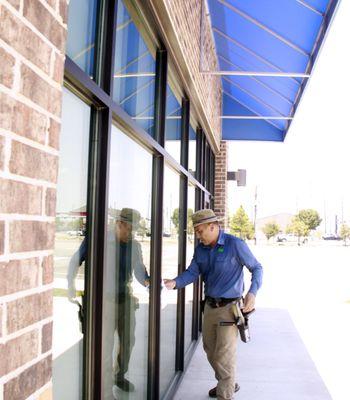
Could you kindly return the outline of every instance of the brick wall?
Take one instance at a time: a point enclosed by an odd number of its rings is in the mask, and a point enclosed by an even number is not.
[[[220,152],[216,155],[215,164],[215,177],[214,200],[214,208],[215,212],[222,220],[222,226],[226,231],[228,228],[228,220],[227,195],[227,165],[228,161],[227,148],[227,141],[221,141],[220,146]]]
[[[179,52],[176,53],[178,67],[183,70],[186,80],[190,80],[190,93],[188,93],[192,101],[192,106],[199,106],[199,113],[202,118],[202,126],[218,150],[221,137],[221,122],[220,118],[222,105],[222,91],[221,78],[217,76],[200,74],[199,70],[200,66],[201,10],[201,0],[151,0],[152,4],[169,42],[168,47],[176,49],[179,45]],[[218,70],[218,62],[210,25],[207,22],[206,17],[204,19],[202,69],[211,71]],[[182,56],[180,59],[180,52]]]
[[[62,88],[66,34],[67,5],[66,0],[0,0],[0,399],[7,400],[38,399],[47,400],[52,398],[51,382],[52,368],[51,352],[52,342],[52,300],[54,224]]]

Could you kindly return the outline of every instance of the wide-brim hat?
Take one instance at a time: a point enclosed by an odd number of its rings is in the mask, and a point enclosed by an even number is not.
[[[131,224],[132,228],[135,229],[139,228],[141,216],[139,212],[137,210],[130,208],[123,208],[122,210],[118,210],[116,218],[117,221],[120,221],[125,222]]]
[[[204,209],[196,212],[192,215],[192,219],[193,225],[194,228],[199,225],[208,223],[217,222],[219,221],[219,219],[216,215],[213,210],[209,209]]]

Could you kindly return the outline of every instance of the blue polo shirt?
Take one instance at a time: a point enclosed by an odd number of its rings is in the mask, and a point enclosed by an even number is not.
[[[205,295],[212,297],[234,298],[243,296],[244,289],[243,268],[245,265],[252,274],[251,285],[249,289],[250,293],[256,294],[262,283],[262,278],[263,272],[261,264],[255,258],[245,242],[237,237],[227,234],[220,230],[217,244],[212,248],[201,243],[196,247],[192,261],[187,270],[175,278],[176,284],[176,288],[179,289],[195,281],[201,273],[205,284]]]

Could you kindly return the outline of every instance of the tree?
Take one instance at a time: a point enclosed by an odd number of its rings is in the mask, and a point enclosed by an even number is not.
[[[291,233],[298,237],[298,245],[300,245],[300,238],[308,236],[310,231],[309,227],[301,220],[299,219],[297,214],[293,219],[290,225],[287,226],[286,233]]]
[[[254,227],[252,222],[251,222],[242,205],[241,205],[231,219],[230,224],[230,233],[231,233],[239,237],[244,240],[248,239],[252,239],[254,236]]]
[[[350,227],[346,224],[342,224],[340,228],[340,236],[343,241],[345,246],[347,245],[347,240],[350,239]]]
[[[193,235],[194,232],[192,220],[193,211],[190,207],[187,211],[187,234],[192,235]],[[179,208],[175,208],[177,209],[174,209],[171,219],[175,227],[177,232],[179,232]]]
[[[175,227],[177,232],[179,231],[179,208],[175,208],[177,209],[174,209],[173,214],[171,218],[172,221]]]
[[[192,219],[192,216],[194,212],[193,209],[189,208],[187,214],[187,234],[189,235],[193,235],[194,231]]]
[[[265,224],[262,230],[268,240],[273,237],[277,235],[280,231],[280,228],[278,224],[274,222],[269,223]]]
[[[322,220],[319,215],[317,211],[312,209],[304,209],[299,211],[296,217],[301,221],[308,227],[309,231],[314,230],[319,226]]]

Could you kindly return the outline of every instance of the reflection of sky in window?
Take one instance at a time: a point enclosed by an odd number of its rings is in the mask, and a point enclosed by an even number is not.
[[[90,107],[85,104],[65,88],[63,88],[62,121],[62,127],[60,137],[60,152],[59,171],[57,189],[57,213],[67,212],[86,205],[87,186],[88,150],[90,122]]]
[[[115,56],[114,89],[114,100],[145,130],[152,136],[153,134],[154,104],[155,76],[155,61],[146,44],[132,20],[122,1],[118,1],[116,47]],[[136,74],[141,76],[133,76]]]
[[[68,32],[66,50],[67,55],[81,68],[91,77],[93,73],[94,55],[96,24],[96,18],[99,1],[97,0],[71,0],[69,3],[68,26]]]
[[[189,151],[188,168],[193,171],[195,171],[196,167],[196,136],[195,131],[191,125],[190,124],[189,135]]]
[[[166,115],[165,138],[165,148],[179,163],[180,159],[181,143],[181,114],[182,110],[181,106],[179,102],[175,96],[169,85],[167,85]]]
[[[109,194],[109,207],[116,209],[120,209],[124,207],[134,208],[140,212],[143,218],[150,218],[151,202],[152,168],[152,155],[120,131],[117,127],[113,126],[112,131],[111,146],[110,155],[111,159],[110,163]]]

